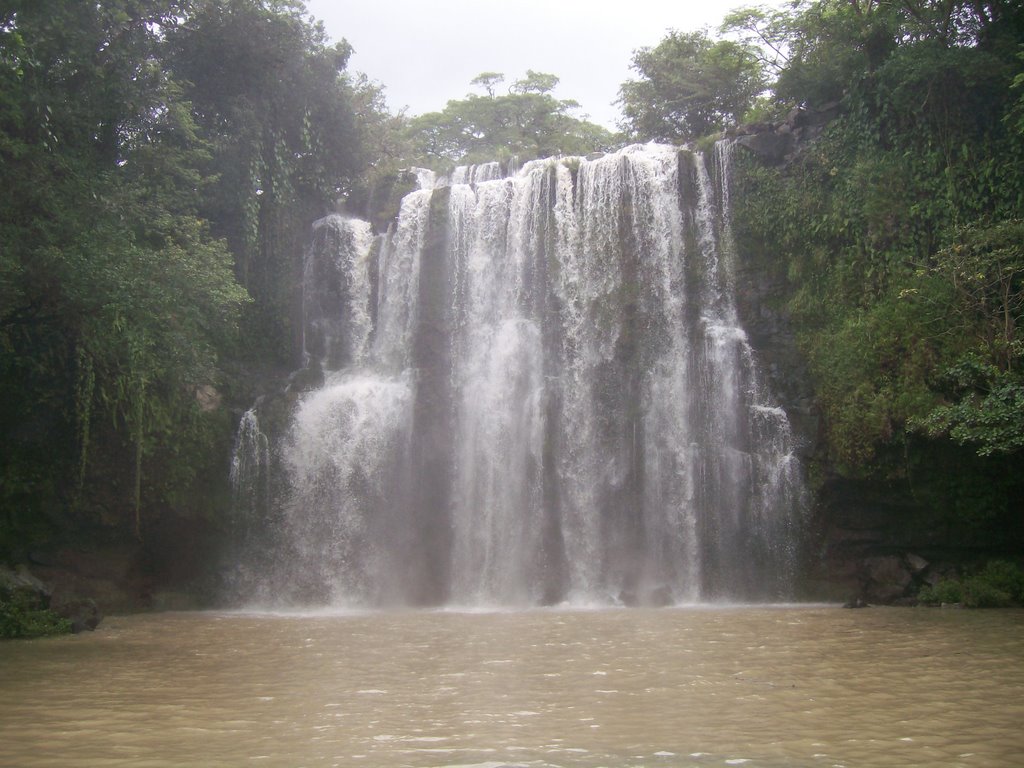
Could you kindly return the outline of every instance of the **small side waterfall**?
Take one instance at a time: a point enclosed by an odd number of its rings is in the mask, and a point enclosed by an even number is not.
[[[270,503],[270,446],[268,437],[261,430],[255,406],[242,415],[237,431],[230,470],[230,479],[234,503],[233,516],[237,528],[246,529],[267,517]]]
[[[313,225],[313,238],[304,261],[303,282],[303,357],[307,367],[313,360],[330,370],[337,370],[358,363],[364,358],[372,328],[371,285],[369,258],[374,237],[370,225],[365,222],[332,215],[318,221]]]
[[[716,148],[714,184],[700,154],[660,145],[634,146],[597,159],[561,158],[530,162],[506,178],[497,163],[457,169],[449,179],[419,173],[422,188],[404,198],[397,224],[374,244],[366,223],[334,216],[317,222],[306,264],[305,349],[308,364],[324,367],[325,384],[300,398],[280,450],[287,483],[278,533],[280,598],[336,604],[537,605],[557,602],[655,604],[716,600],[782,599],[789,594],[796,531],[804,502],[802,477],[785,411],[766,393],[734,303],[727,144]]]

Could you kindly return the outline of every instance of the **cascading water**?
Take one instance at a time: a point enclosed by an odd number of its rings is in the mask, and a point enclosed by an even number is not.
[[[345,604],[532,605],[565,601],[595,603],[665,603],[723,599],[775,599],[786,596],[793,567],[794,528],[803,504],[801,475],[785,412],[770,400],[758,378],[755,358],[737,318],[732,287],[727,145],[716,148],[715,185],[700,154],[647,144],[591,160],[574,158],[533,161],[505,179],[498,164],[456,169],[447,182],[419,173],[423,188],[404,198],[397,224],[380,242],[373,260],[367,224],[334,216],[317,223],[306,267],[306,355],[327,370],[324,387],[301,398],[281,454],[289,486],[279,536],[285,598]]]
[[[237,431],[230,470],[230,479],[234,501],[233,517],[236,529],[241,529],[240,534],[244,538],[249,527],[268,515],[270,500],[270,448],[268,436],[261,430],[255,406],[243,414]]]
[[[337,370],[362,361],[371,332],[370,283],[369,256],[373,238],[371,226],[365,222],[332,215],[317,221],[313,227],[313,240],[304,263],[303,284],[303,357],[307,366],[314,359],[330,370]]]

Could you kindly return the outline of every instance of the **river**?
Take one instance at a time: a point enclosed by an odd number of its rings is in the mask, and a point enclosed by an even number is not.
[[[502,611],[498,612],[415,611],[344,614],[169,613],[108,618],[94,634],[0,644],[0,765],[11,766],[425,766],[773,766],[1012,766],[1024,758],[1024,612],[873,608],[848,611],[818,606]]]

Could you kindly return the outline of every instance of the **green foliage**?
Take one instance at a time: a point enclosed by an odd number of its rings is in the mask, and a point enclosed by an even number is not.
[[[970,608],[997,608],[1024,604],[1024,571],[1016,564],[1002,560],[994,560],[988,562],[983,569],[962,579],[954,578],[942,579],[933,586],[922,588],[918,595],[919,602],[926,605],[961,604]]]
[[[22,592],[16,591],[0,593],[0,639],[31,638],[70,633],[72,629],[72,621],[60,617],[48,609],[41,608]]]
[[[1008,593],[1000,589],[981,577],[967,580],[963,585],[963,604],[969,608],[994,608],[1009,607],[1015,603]]]
[[[1024,344],[1019,326],[1024,310],[1024,223],[1019,219],[1007,219],[994,224],[982,222],[958,230],[953,243],[934,254],[928,274],[947,288],[942,302],[931,296],[932,322],[963,340],[964,352],[935,378],[934,385],[944,400],[926,415],[912,421],[912,425],[935,437],[947,435],[961,445],[973,445],[981,456],[1014,453],[1024,447],[1024,373],[1020,365]]]
[[[738,179],[744,191],[734,196],[738,210],[733,223],[742,251],[772,257],[769,267],[791,286],[788,308],[798,328],[800,344],[807,354],[828,428],[826,438],[832,460],[851,475],[870,471],[882,447],[904,441],[906,419],[926,413],[936,401],[926,382],[946,353],[934,337],[928,309],[903,293],[915,274],[914,263],[922,247],[907,211],[914,202],[902,186],[902,163],[895,158],[857,153],[855,134],[834,129],[785,170],[760,167],[748,158],[740,164]]]
[[[309,221],[327,211],[360,168],[356,104],[367,118],[380,112],[371,86],[344,76],[348,45],[327,45],[322,28],[305,21],[301,4],[233,0],[227,3],[168,0],[117,0],[100,4],[23,0],[0,12],[0,158],[5,172],[0,194],[0,431],[0,551],[22,550],[38,539],[95,525],[119,525],[144,535],[146,516],[204,506],[196,491],[223,468],[230,425],[222,412],[204,410],[196,394],[228,384],[224,363],[242,353],[286,361],[294,354],[292,333],[298,259]]]
[[[505,77],[503,73],[491,72],[483,72],[471,80],[471,85],[480,87],[484,89],[487,96],[493,98],[495,94],[495,89],[500,83],[504,82]]]
[[[735,37],[748,46],[752,53],[762,64],[766,72],[774,75],[786,69],[790,62],[788,50],[793,44],[793,15],[785,11],[765,6],[747,6],[734,9],[725,16],[719,30],[723,34]]]
[[[624,116],[623,128],[637,139],[676,142],[693,140],[735,124],[749,111],[765,85],[763,66],[753,45],[728,41],[714,41],[703,31],[684,33],[672,31],[654,48],[642,48],[634,52],[632,66],[640,78],[621,84],[619,100]]]
[[[823,0],[819,2],[802,3],[782,27],[783,43],[788,49],[788,61],[778,76],[774,89],[777,98],[782,102],[821,104],[841,99],[859,79],[870,75],[896,46],[897,33],[894,27],[900,14],[895,4],[840,0]]]
[[[358,146],[362,147],[362,156],[369,163],[355,182],[356,190],[346,195],[349,202],[378,185],[393,183],[396,175],[409,167],[410,159],[414,153],[413,143],[408,131],[408,120],[403,113],[393,114],[388,109],[383,86],[372,81],[361,73],[349,79],[353,113],[359,132]]]
[[[885,297],[868,309],[851,313],[822,334],[828,336],[830,343],[815,344],[818,337],[807,341],[814,374],[819,382],[819,396],[822,409],[830,427],[829,436],[834,459],[842,467],[854,473],[873,462],[880,446],[902,439],[901,430],[908,419],[927,410],[935,400],[924,380],[939,353],[922,331],[914,305]]]
[[[301,253],[310,221],[330,210],[335,200],[351,189],[354,176],[363,169],[360,144],[375,127],[358,125],[356,108],[364,118],[378,115],[378,95],[367,81],[348,78],[344,71],[351,49],[346,42],[329,45],[323,27],[306,22],[301,4],[202,0],[190,4],[190,12],[168,32],[164,54],[166,65],[185,88],[199,132],[211,146],[210,162],[203,168],[212,182],[200,202],[198,213],[211,222],[213,235],[225,239],[234,257],[236,277],[254,299],[243,320],[244,347],[256,358],[294,366],[297,322],[292,318],[297,300],[297,254]]]
[[[954,243],[936,253],[931,271],[947,283],[954,293],[949,312],[948,322],[976,339],[978,349],[992,364],[1006,372],[1014,369],[1024,343],[1018,324],[1024,309],[1024,219],[1007,219],[994,224],[980,223],[959,230]]]
[[[952,605],[964,603],[964,593],[963,586],[959,580],[951,579],[942,579],[933,586],[925,586],[919,592],[917,598],[920,603],[927,605]]]
[[[788,305],[815,375],[831,459],[847,474],[892,473],[892,455],[905,453],[910,429],[975,447],[979,454],[1010,453],[1024,445],[1024,420],[1018,367],[1024,231],[1020,223],[1024,169],[1020,136],[1006,127],[1015,102],[1010,88],[1017,58],[976,43],[969,28],[980,34],[985,25],[937,16],[923,7],[898,12],[890,6],[826,3],[809,3],[789,17],[772,14],[768,32],[780,52],[776,100],[812,101],[844,95],[845,113],[785,168],[763,168],[749,158],[740,164],[735,230],[745,252],[773,254],[777,273],[791,285]],[[757,30],[765,17],[737,14],[733,24]],[[819,57],[831,57],[836,68],[808,66]],[[961,374],[972,364],[976,375],[967,386]],[[836,51],[842,39],[858,42]]]
[[[785,288],[780,300],[809,364],[822,421],[821,468],[841,476],[871,478],[903,493],[931,515],[937,527],[1015,525],[1020,513],[1021,480],[1017,465],[1024,443],[1024,381],[1020,327],[1024,305],[1024,141],[1020,35],[1024,18],[1016,5],[910,2],[897,4],[824,0],[780,10],[740,10],[726,19],[725,32],[762,49],[761,62],[774,79],[765,113],[838,101],[839,116],[781,166],[769,166],[740,149],[735,175],[733,228],[740,252]],[[1009,590],[974,576],[935,588],[934,600],[975,605],[1000,604]]]
[[[947,370],[943,378],[956,402],[938,406],[924,417],[914,421],[913,425],[923,430],[933,437],[948,435],[960,445],[973,445],[982,457],[996,453],[1011,454],[1024,448],[1024,382],[1018,374],[999,370],[995,366],[970,358],[966,358]]]
[[[553,74],[527,70],[526,76],[514,82],[509,91],[514,94],[549,94],[558,86],[559,78]],[[477,76],[473,82],[479,82],[481,76]],[[570,102],[562,102],[572,106],[577,106]]]
[[[1011,562],[1003,560],[994,560],[988,562],[979,576],[994,588],[1008,595],[1014,601],[1018,603],[1024,603],[1024,569]]]
[[[443,111],[421,115],[409,120],[407,135],[413,146],[413,162],[430,167],[440,168],[457,163],[472,163],[517,158],[521,161],[562,154],[577,155],[611,148],[617,141],[617,137],[599,126],[570,114],[579,106],[575,101],[558,99],[551,94],[559,79],[553,75],[529,70],[524,78],[515,81],[506,94],[495,94],[495,88],[505,77],[499,73],[484,72],[471,82],[485,89],[485,97],[472,94],[463,99],[449,101]]]

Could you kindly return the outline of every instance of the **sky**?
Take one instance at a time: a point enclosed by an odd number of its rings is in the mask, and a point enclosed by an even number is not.
[[[635,48],[656,46],[669,28],[689,32],[706,26],[714,30],[732,8],[761,4],[753,0],[433,0],[305,0],[311,16],[323,22],[332,41],[346,39],[355,49],[348,69],[361,72],[384,86],[389,106],[394,112],[405,107],[410,115],[443,109],[448,100],[462,98],[474,90],[469,81],[486,70],[506,74],[506,86],[530,69],[557,75],[561,80],[554,96],[578,101],[583,108],[574,114],[613,129],[619,117],[614,105],[620,83],[631,78],[630,63]]]

